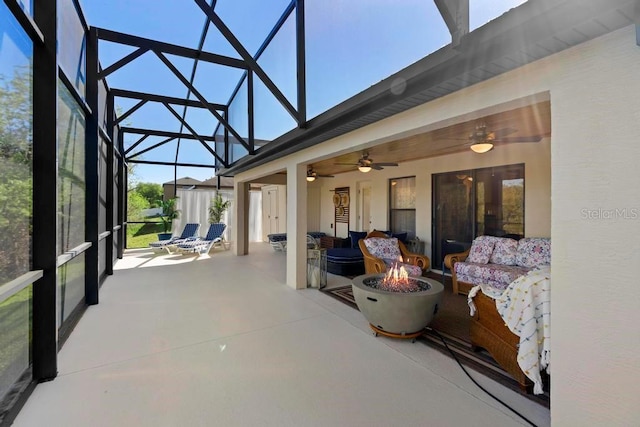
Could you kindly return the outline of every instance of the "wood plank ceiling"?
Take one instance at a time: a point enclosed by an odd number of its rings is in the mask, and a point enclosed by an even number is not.
[[[357,163],[365,150],[370,158],[379,162],[395,162],[400,163],[466,151],[470,149],[469,135],[474,132],[478,124],[485,123],[488,132],[506,133],[507,138],[533,138],[540,139],[551,135],[550,101],[544,101],[539,103],[485,116],[480,119],[467,121],[448,126],[428,132],[396,140],[351,153],[316,162],[311,165],[316,173],[320,175],[332,175],[354,171],[357,166],[339,165],[335,163]],[[495,143],[494,150],[501,149],[516,142],[508,143]],[[530,145],[538,142],[525,142]]]

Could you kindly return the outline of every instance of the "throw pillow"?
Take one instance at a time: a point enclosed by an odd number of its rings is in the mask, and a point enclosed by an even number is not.
[[[516,257],[518,246],[518,241],[508,238],[499,238],[495,241],[495,245],[490,259],[490,263],[512,266],[512,265],[516,265]]]
[[[494,248],[495,242],[495,237],[489,236],[478,236],[473,242],[470,250],[469,255],[466,260],[468,262],[482,264],[487,264],[491,257]]]
[[[359,249],[358,241],[365,238],[367,234],[367,232],[366,232],[349,231],[349,236],[351,240],[351,248],[355,249]]]
[[[516,265],[531,268],[542,265],[546,265],[550,264],[550,256],[551,248],[550,239],[546,238],[524,238],[519,241],[516,257]]]
[[[389,238],[373,237],[364,239],[365,246],[370,254],[375,257],[378,258],[390,260],[402,260],[397,238]]]

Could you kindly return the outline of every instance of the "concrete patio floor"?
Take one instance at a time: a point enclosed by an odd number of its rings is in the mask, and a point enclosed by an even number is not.
[[[16,419],[14,426],[376,426],[506,426],[527,424],[479,389],[466,377],[454,360],[423,344],[373,336],[361,313],[314,289],[292,290],[284,284],[286,255],[274,252],[268,244],[255,243],[250,245],[250,255],[239,257],[218,248],[208,256],[157,255],[145,250],[128,251],[100,290],[100,305],[89,307],[59,354],[59,376],[53,381],[39,384]],[[482,384],[539,426],[550,425],[549,410],[472,371]],[[330,275],[329,286],[349,283],[347,279]]]

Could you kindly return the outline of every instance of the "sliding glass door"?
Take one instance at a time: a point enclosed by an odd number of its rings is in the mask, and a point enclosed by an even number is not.
[[[465,170],[433,175],[432,250],[432,264],[434,268],[442,268],[442,262],[445,255],[467,249],[475,237],[481,235],[506,236],[516,238],[524,237],[524,164],[516,164],[504,166],[471,170]]]

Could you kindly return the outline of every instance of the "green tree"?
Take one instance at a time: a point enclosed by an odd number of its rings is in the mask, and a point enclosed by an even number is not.
[[[224,201],[220,193],[218,193],[212,200],[211,204],[209,208],[209,223],[220,223],[222,219],[224,212],[228,209],[231,204],[231,200]]]
[[[29,270],[30,262],[32,199],[32,110],[31,94],[32,90],[32,76],[30,67],[15,67],[13,76],[10,80],[0,74],[0,285],[15,278]]]
[[[144,219],[142,214],[142,210],[149,208],[149,202],[139,193],[135,191],[130,191],[128,194],[127,213],[127,217],[128,221],[140,221]]]
[[[161,205],[157,202],[163,198],[163,189],[161,185],[156,183],[140,182],[135,188],[136,192],[143,196],[149,203],[150,207],[158,207]]]

